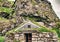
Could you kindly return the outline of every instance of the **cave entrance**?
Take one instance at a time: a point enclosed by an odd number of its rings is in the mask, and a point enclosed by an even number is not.
[[[32,33],[26,33],[24,34],[25,36],[25,42],[32,42]]]

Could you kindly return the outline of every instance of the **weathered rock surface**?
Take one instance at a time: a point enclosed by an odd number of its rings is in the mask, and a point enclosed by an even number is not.
[[[39,22],[43,22],[44,25],[46,25],[47,27],[51,25],[50,23],[53,23],[54,25],[52,25],[52,27],[55,26],[55,23],[59,21],[59,19],[53,10],[50,2],[46,0],[17,0],[14,2],[15,8],[14,10],[15,11],[15,15],[13,16],[16,19],[16,22],[15,23],[13,23],[10,21],[10,22],[7,22],[9,24],[9,26],[6,24],[6,22],[2,22],[3,25],[2,26],[0,24],[1,28],[4,27],[5,29],[6,27],[3,26],[7,26],[7,28],[11,28],[11,25],[13,25],[12,27],[15,27],[17,26],[25,20],[27,21],[27,18],[25,19],[25,17],[24,16],[30,17],[28,19],[31,18],[32,20],[37,19],[37,21],[39,21]],[[1,4],[0,4],[1,7],[8,7],[8,8],[12,8],[12,4],[9,2],[5,0],[0,1]],[[1,31],[6,31],[3,29]],[[21,16],[21,14],[24,15],[24,16]],[[33,17],[33,19],[31,17]],[[12,20],[11,18],[10,20]],[[5,24],[4,23],[5,23]],[[5,24],[6,24],[6,25]]]
[[[14,3],[12,2],[7,1],[9,0],[0,0],[0,7],[4,7],[11,8]]]
[[[59,19],[53,10],[50,2],[46,0],[16,0],[15,3],[16,9],[15,9],[17,17],[18,16],[20,16],[22,14],[26,16],[31,15],[31,14],[35,16],[40,16],[38,17],[41,19],[36,21],[40,21],[41,23],[41,21],[45,23],[46,26],[46,24],[49,25],[49,23],[54,22],[58,22],[59,20]],[[38,15],[36,15],[36,14],[37,14]],[[22,15],[22,17],[23,17],[23,16]],[[34,19],[33,18],[33,20],[34,20]]]
[[[3,34],[16,27],[22,22],[22,19],[20,17],[16,17],[16,15],[13,16],[14,12],[13,8],[14,10],[14,2],[6,0],[0,0],[0,9],[1,7],[0,12],[0,34],[3,33]],[[9,10],[11,9],[12,9],[10,13]],[[17,19],[18,18],[20,19]]]

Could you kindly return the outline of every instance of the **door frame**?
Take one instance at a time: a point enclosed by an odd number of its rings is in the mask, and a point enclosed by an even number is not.
[[[31,40],[30,42],[32,42],[32,37],[32,33],[24,33],[25,42],[29,42],[29,40]]]

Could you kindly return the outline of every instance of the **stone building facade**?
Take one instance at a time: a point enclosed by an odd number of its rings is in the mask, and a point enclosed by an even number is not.
[[[14,33],[16,34],[11,34],[11,35],[6,37],[6,41],[4,42],[14,42],[16,41],[19,42],[17,41],[22,42],[58,42],[58,39],[56,34],[49,32],[43,32],[31,31],[22,31],[24,32]]]

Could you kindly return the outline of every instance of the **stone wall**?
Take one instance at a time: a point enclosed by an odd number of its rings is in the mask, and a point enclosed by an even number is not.
[[[57,36],[55,34],[51,33],[47,32],[49,33],[43,32],[45,33],[32,33],[32,42],[59,42],[57,40]]]
[[[58,38],[56,34],[55,33],[47,32],[40,33],[34,32],[36,33],[32,33],[32,42],[58,42]],[[5,42],[13,42],[17,41],[21,42],[25,42],[25,40],[24,33],[16,33],[14,34],[6,35],[6,38]]]

